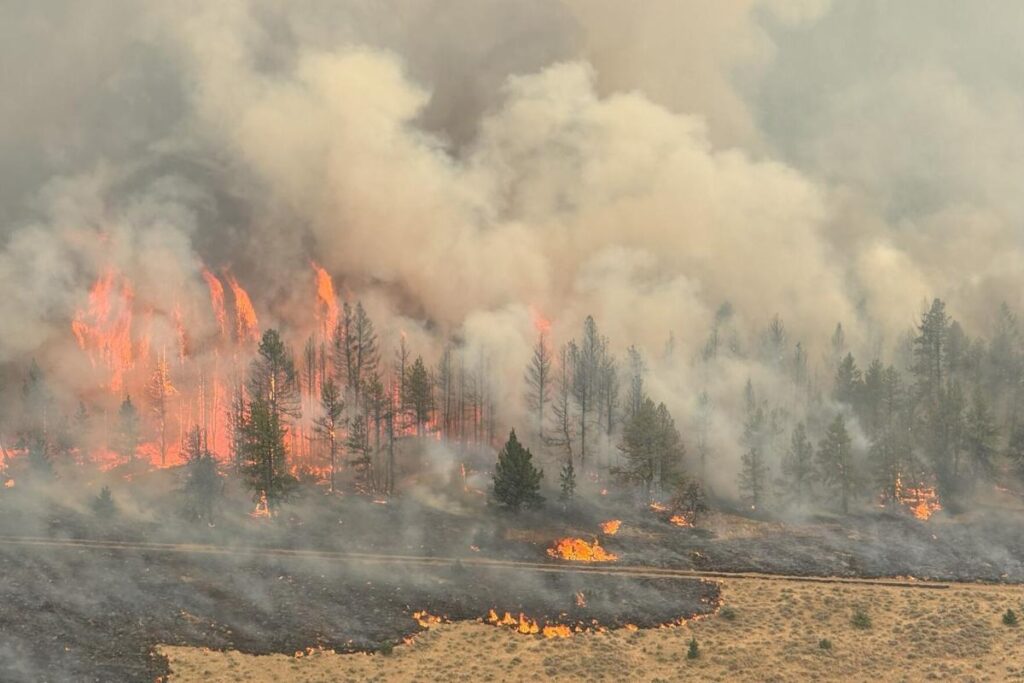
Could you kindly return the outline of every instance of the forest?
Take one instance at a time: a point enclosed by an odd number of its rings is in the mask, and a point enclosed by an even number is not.
[[[721,306],[696,357],[683,360],[699,383],[686,387],[682,415],[674,415],[656,391],[676,341],[671,336],[660,356],[613,344],[589,315],[576,337],[556,345],[546,319],[537,319],[535,343],[516,390],[521,404],[512,409],[496,404],[497,384],[483,352],[474,357],[453,341],[430,361],[409,347],[403,334],[394,348],[385,349],[362,302],[343,303],[297,355],[275,328],[260,334],[240,323],[234,337],[252,357],[235,352],[233,370],[211,375],[193,369],[185,347],[175,360],[150,352],[150,365],[134,370],[141,392],[117,394],[131,379],[116,374],[104,395],[117,397],[116,411],[101,412],[83,398],[73,405],[50,388],[61,380],[33,362],[24,372],[17,409],[4,417],[3,470],[7,489],[56,477],[73,480],[76,465],[92,465],[104,470],[182,465],[184,511],[194,519],[212,521],[224,476],[243,484],[252,494],[257,514],[272,516],[302,482],[328,492],[350,491],[373,498],[397,495],[426,470],[422,452],[440,447],[448,477],[500,504],[569,506],[576,497],[629,499],[640,505],[671,505],[691,518],[710,504],[769,518],[824,510],[844,514],[874,506],[902,509],[924,520],[940,509],[955,515],[982,500],[992,486],[1014,491],[1024,473],[1024,424],[1022,417],[1022,341],[1016,315],[1003,303],[987,335],[970,338],[936,298],[887,357],[853,355],[841,322],[834,326],[824,358],[812,361],[801,340],[790,339],[783,318],[776,314],[753,339],[740,339],[729,304]],[[508,493],[498,473],[507,431],[516,429],[528,452],[515,477],[531,480],[525,499]],[[773,379],[763,385],[748,374],[727,405],[717,405],[707,388],[738,361]],[[544,474],[528,460],[535,454]],[[217,405],[221,383],[229,386]],[[724,437],[722,424],[736,425]]]

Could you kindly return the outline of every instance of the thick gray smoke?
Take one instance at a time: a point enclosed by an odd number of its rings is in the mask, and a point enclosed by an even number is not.
[[[404,331],[415,349],[433,359],[449,338],[489,357],[499,405],[508,424],[522,420],[522,371],[535,338],[534,317],[550,318],[557,343],[575,335],[584,316],[592,313],[620,356],[628,344],[640,346],[653,369],[649,390],[686,417],[703,388],[721,408],[739,404],[746,378],[770,391],[776,371],[748,361],[728,361],[711,387],[692,364],[723,301],[733,305],[731,324],[741,339],[754,340],[777,311],[818,372],[833,327],[841,321],[855,350],[887,355],[914,321],[925,297],[942,296],[967,327],[987,325],[999,299],[1017,305],[1024,287],[1023,206],[1016,186],[1024,143],[1024,102],[1018,69],[1023,13],[1015,3],[857,2],[734,0],[717,2],[361,1],[230,0],[172,4],[61,0],[0,6],[0,288],[0,356],[13,378],[34,356],[74,394],[93,381],[69,325],[97,276],[112,267],[133,281],[136,307],[154,319],[154,344],[173,337],[174,315],[182,315],[196,340],[215,330],[201,271],[230,268],[252,295],[262,324],[301,331],[312,326],[311,257],[330,271],[342,292],[367,304],[388,349]],[[735,422],[719,416],[721,449],[734,452]],[[662,353],[670,331],[676,340],[671,357]]]

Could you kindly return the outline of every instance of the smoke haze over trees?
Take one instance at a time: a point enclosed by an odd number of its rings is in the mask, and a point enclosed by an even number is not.
[[[707,5],[656,1],[638,10],[614,2],[486,2],[338,3],[247,0],[162,6],[66,1],[0,8],[0,86],[10,94],[0,109],[0,346],[3,446],[28,453],[39,472],[72,452],[180,464],[184,435],[198,424],[210,451],[274,482],[278,455],[356,463],[369,490],[392,491],[397,470],[396,433],[496,448],[512,426],[554,479],[569,461],[578,475],[627,471],[654,492],[672,467],[697,476],[718,496],[768,508],[899,497],[898,487],[932,487],[948,500],[969,499],[978,485],[1024,468],[1019,312],[1024,309],[1019,170],[1024,102],[1015,70],[1019,14],[1009,2],[968,9],[957,3],[831,3],[824,0],[740,0]],[[657,424],[679,459],[645,458],[638,422]],[[256,343],[268,329],[280,332],[281,353],[261,356]]]

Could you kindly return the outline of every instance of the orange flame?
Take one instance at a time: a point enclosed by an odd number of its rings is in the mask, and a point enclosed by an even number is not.
[[[320,325],[324,339],[328,339],[332,335],[337,323],[339,313],[339,309],[331,277],[322,267],[315,262],[310,262],[315,272],[317,296],[316,311],[317,320]]]
[[[683,527],[693,527],[692,523],[685,515],[681,514],[676,514],[669,517],[668,522],[676,526]]]
[[[265,492],[261,490],[260,498],[257,502],[254,510],[250,513],[250,517],[257,518],[270,518],[271,514],[267,497]]]
[[[211,305],[222,337],[226,337],[227,333],[227,322],[224,297],[224,288],[222,284],[213,273],[204,268],[202,272],[202,275],[207,284],[210,294]]]
[[[114,393],[123,390],[125,372],[133,367],[134,359],[131,334],[132,326],[132,305],[134,294],[129,281],[109,267],[96,281],[90,290],[87,307],[76,311],[72,324],[72,330],[80,347],[87,353],[94,368],[101,365],[111,372],[106,384]]]
[[[591,543],[579,538],[561,538],[551,547],[547,549],[547,555],[558,559],[573,560],[587,562],[601,562],[618,560],[618,556],[605,550],[596,539]]]
[[[536,307],[530,306],[530,312],[534,328],[538,334],[546,335],[550,332],[551,326],[551,322],[549,318],[544,317]]]
[[[608,520],[600,524],[603,533],[607,535],[615,535],[618,531],[621,525],[621,520]]]
[[[250,297],[233,276],[228,275],[228,283],[232,290],[235,302],[236,322],[236,338],[240,342],[250,339],[254,341],[259,341],[258,321]]]
[[[506,626],[523,635],[533,635],[540,634],[547,638],[566,638],[572,636],[572,632],[568,625],[554,624],[546,624],[542,626],[536,621],[521,613],[517,618],[506,612],[500,617],[494,609],[490,609],[485,621],[496,626]]]
[[[936,512],[943,509],[939,502],[936,488],[922,485],[915,487],[904,487],[900,476],[897,476],[895,486],[896,500],[908,509],[915,518],[926,522]]]
[[[413,613],[413,618],[421,627],[426,628],[443,623],[446,621],[443,617],[432,615],[425,611],[418,611]]]

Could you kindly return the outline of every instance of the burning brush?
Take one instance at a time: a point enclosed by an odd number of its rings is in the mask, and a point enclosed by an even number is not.
[[[553,558],[586,562],[609,562],[618,560],[618,556],[605,550],[596,538],[591,544],[580,538],[565,537],[557,540],[553,546],[547,549],[547,554]]]

